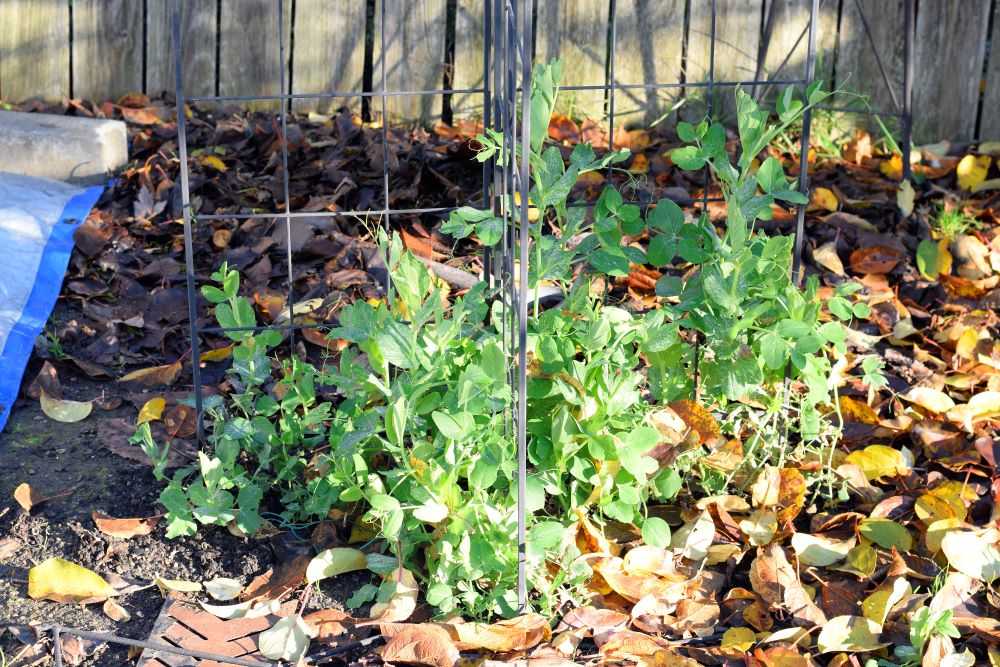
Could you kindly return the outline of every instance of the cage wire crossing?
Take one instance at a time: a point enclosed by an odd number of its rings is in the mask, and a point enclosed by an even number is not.
[[[518,603],[522,610],[527,607],[526,538],[526,481],[528,470],[526,432],[527,340],[530,224],[529,217],[529,164],[526,158],[531,132],[530,93],[532,83],[534,18],[537,8],[531,0],[485,0],[483,12],[483,74],[481,87],[390,91],[384,56],[380,60],[378,75],[382,85],[379,91],[330,91],[297,95],[287,89],[285,68],[281,67],[281,94],[252,96],[186,96],[183,68],[182,0],[171,0],[171,21],[176,91],[178,141],[192,378],[199,442],[204,442],[203,420],[205,395],[200,373],[200,338],[202,334],[279,329],[287,334],[290,353],[294,353],[297,329],[331,327],[327,324],[297,323],[295,316],[294,265],[290,226],[297,220],[311,217],[379,215],[381,230],[390,231],[394,216],[443,216],[458,207],[392,209],[389,205],[391,184],[388,163],[388,98],[398,96],[482,95],[482,125],[503,137],[504,152],[483,163],[481,201],[468,203],[491,209],[505,224],[500,246],[484,253],[484,278],[498,290],[509,362],[507,382],[514,401],[507,422],[507,435],[515,440],[517,458]],[[382,184],[383,207],[362,211],[291,211],[289,191],[290,170],[288,140],[289,111],[294,99],[368,98],[370,108],[381,112]],[[281,190],[284,198],[282,212],[197,213],[192,207],[185,107],[189,103],[260,102],[279,101]],[[286,237],[284,263],[288,278],[286,295],[289,313],[287,324],[250,327],[202,327],[197,320],[198,281],[192,226],[199,221],[248,219],[284,221]],[[774,85],[808,86],[815,79],[817,22],[820,7],[833,0],[810,0],[808,23],[772,77],[760,78],[760,61],[754,79],[716,81],[716,30],[717,0],[698,0],[710,3],[707,80],[642,83],[616,82],[617,0],[609,0],[609,46],[605,83],[560,86],[561,91],[601,91],[605,97],[609,151],[614,147],[617,91],[652,90],[705,91],[707,115],[711,115],[715,91],[743,86],[759,99]],[[894,90],[859,0],[847,0],[854,3],[893,108],[876,110],[820,105],[817,109],[897,118],[900,124],[903,178],[909,178],[912,111],[914,0],[904,0],[903,91]],[[66,635],[221,663],[243,665],[263,663],[171,645],[47,624],[34,629],[52,635],[54,665],[63,667],[60,637]],[[808,158],[811,111],[803,115],[797,190],[806,195],[809,183]],[[806,205],[797,206],[792,270],[801,282]],[[285,0],[275,0],[278,30],[271,40],[275,57],[284,64],[288,47],[282,25]],[[780,76],[801,42],[806,41],[805,71],[801,78]],[[702,194],[696,201],[702,210],[723,198],[710,196],[711,175],[705,167]],[[386,53],[386,19],[383,3],[378,3],[379,52]],[[334,658],[339,648],[323,650],[320,659]],[[392,286],[386,275],[385,297],[392,299]],[[29,628],[1,621],[0,626]],[[582,201],[570,205],[589,206],[594,203]],[[645,205],[650,201],[638,200],[627,202]],[[345,649],[358,648],[353,641]]]

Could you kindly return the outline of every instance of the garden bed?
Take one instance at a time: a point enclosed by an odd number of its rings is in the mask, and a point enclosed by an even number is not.
[[[872,136],[862,132],[825,141],[811,168],[814,191],[806,222],[807,267],[823,286],[820,298],[832,312],[847,302],[850,354],[881,360],[886,385],[858,364],[837,398],[844,433],[836,447],[842,485],[817,501],[818,495],[768,502],[744,485],[754,508],[701,469],[678,502],[650,502],[650,514],[677,532],[697,530],[698,516],[709,516],[710,565],[701,569],[690,541],[677,547],[686,557],[669,576],[643,575],[652,582],[685,582],[684,604],[636,615],[637,571],[601,571],[595,608],[557,605],[564,624],[555,626],[557,641],[504,646],[501,656],[593,661],[691,660],[720,665],[754,649],[756,664],[772,664],[784,656],[810,664],[794,627],[814,628],[844,617],[878,619],[879,634],[853,620],[830,651],[872,653],[883,643],[944,651],[951,620],[937,616],[924,637],[915,637],[912,616],[925,601],[918,591],[940,592],[950,559],[930,552],[928,528],[953,529],[966,525],[987,528],[995,518],[996,436],[992,413],[950,412],[981,394],[988,400],[998,391],[997,308],[1000,261],[995,188],[969,193],[995,174],[989,146],[924,148],[915,192],[899,188],[900,159],[872,148]],[[185,402],[190,375],[173,108],[165,102],[134,97],[98,106],[74,102],[66,112],[123,117],[129,124],[134,161],[81,230],[63,293],[26,377],[24,394],[0,440],[0,453],[7,465],[0,486],[0,539],[13,540],[0,563],[0,620],[74,626],[145,638],[164,598],[155,585],[117,598],[132,620],[113,622],[95,605],[56,604],[27,597],[26,569],[54,555],[88,568],[148,582],[157,577],[196,582],[232,577],[244,585],[260,574],[326,548],[372,548],[376,534],[357,535],[360,513],[334,512],[321,530],[274,521],[278,533],[264,540],[238,536],[221,526],[202,527],[195,535],[166,539],[167,521],[160,519],[150,534],[117,540],[95,528],[93,511],[121,518],[158,516],[161,487],[137,446],[128,444],[138,415],[155,398],[152,434],[161,442],[168,436],[180,457],[194,453],[193,409]],[[241,290],[261,323],[280,323],[286,306],[284,249],[293,243],[295,302],[309,304],[308,323],[327,325],[297,337],[295,354],[318,365],[351,343],[324,334],[343,320],[345,304],[379,300],[385,275],[371,218],[330,216],[295,221],[290,234],[279,222],[209,220],[196,226],[196,272],[203,287],[224,260],[243,275]],[[276,125],[272,116],[195,110],[190,121],[195,214],[281,211]],[[317,212],[379,210],[383,187],[381,132],[347,113],[302,119],[290,126],[292,209]],[[432,131],[389,128],[389,209],[453,207],[480,200],[481,175],[472,140],[480,129],[471,124]],[[609,181],[644,205],[667,198],[689,211],[701,196],[699,175],[680,171],[667,152],[683,143],[674,136],[640,128],[616,133],[616,147],[630,153],[608,179],[599,169],[577,182],[570,196],[596,202]],[[480,269],[477,243],[455,240],[475,218],[454,219],[442,233],[440,213],[393,217],[402,245],[418,257],[476,275]],[[993,601],[967,572],[976,565],[952,563],[948,584],[965,603],[947,606],[962,637],[953,643],[982,660],[999,635]],[[608,508],[607,543],[581,519],[577,543],[601,557],[662,541],[658,523],[640,531],[619,508]],[[637,313],[662,305],[655,286],[669,269],[628,267],[625,275],[605,282],[606,301]],[[27,385],[50,363],[64,399],[97,402],[86,421],[65,425],[48,419]],[[361,570],[324,579],[303,600],[303,612],[340,608],[376,575]],[[225,336],[208,333],[202,379],[210,394],[233,392]],[[594,125],[558,117],[548,132],[567,160],[579,140],[607,154],[607,136]],[[824,460],[804,456],[787,469],[773,468],[781,492],[822,467]],[[710,468],[725,477],[728,461],[745,453],[701,437]],[[759,227],[774,235],[794,229],[793,212],[780,208]],[[426,642],[446,637],[429,660],[447,660],[453,627],[428,626]],[[869,546],[871,563],[843,562],[837,551],[849,542]],[[24,512],[11,498],[21,482],[46,501]],[[89,658],[87,664],[120,664],[125,650],[112,647]],[[878,614],[858,604],[881,591],[895,597]],[[212,325],[212,302],[199,299],[200,325]],[[265,520],[282,510],[272,493],[262,505]],[[429,618],[432,611],[424,596],[414,616],[389,622]],[[769,530],[763,517],[773,505],[784,523]],[[357,628],[328,642],[354,641],[372,631]],[[708,205],[711,222],[725,221],[724,206]],[[858,292],[834,292],[835,285],[853,280]],[[787,636],[773,645],[758,642],[783,629]],[[356,621],[368,613],[364,604],[351,612]],[[6,636],[0,645],[10,654],[16,643]],[[467,641],[470,655],[490,652]],[[800,583],[805,569],[812,594]]]

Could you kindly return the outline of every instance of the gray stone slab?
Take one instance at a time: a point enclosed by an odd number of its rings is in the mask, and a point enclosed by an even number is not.
[[[108,175],[124,165],[128,158],[126,125],[120,121],[44,114],[0,111],[0,171],[80,183],[96,183],[105,180]]]

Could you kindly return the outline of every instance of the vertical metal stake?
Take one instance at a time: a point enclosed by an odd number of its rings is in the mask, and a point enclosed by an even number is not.
[[[283,13],[284,0],[278,0],[277,4],[278,48],[280,78],[280,115],[282,166],[283,180],[282,184],[285,203],[286,249],[286,259],[288,279],[287,298],[289,313],[288,332],[290,357],[295,357],[294,282],[294,275],[291,226],[292,222],[290,204],[290,178],[288,164],[287,106],[292,102],[288,96],[291,91],[286,91],[285,86],[286,77],[285,66],[285,49],[283,25]]]
[[[521,144],[519,189],[520,197],[520,250],[518,316],[518,417],[517,424],[518,498],[518,580],[517,587],[519,611],[523,614],[527,608],[526,556],[526,483],[527,470],[526,417],[527,338],[529,239],[530,231],[528,226],[529,160],[531,125],[530,93],[531,89],[531,61],[527,41],[531,33],[531,10],[521,11],[523,18],[520,34],[517,34],[517,0],[514,0],[514,38],[520,40],[522,60],[521,85]],[[512,56],[516,66],[516,47]]]
[[[186,129],[186,101],[183,82],[183,39],[181,27],[181,0],[173,0],[172,23],[172,32],[174,48],[175,84],[178,143],[180,167],[182,207],[184,230],[184,244],[191,357],[192,377],[195,394],[195,406],[197,421],[197,435],[199,442],[204,442],[203,413],[203,399],[200,372],[200,347],[199,342],[197,301],[192,224],[193,220],[191,212]]]
[[[902,169],[903,179],[908,180],[912,178],[910,157],[911,152],[913,116],[912,98],[913,94],[914,26],[914,0],[905,0],[904,11],[904,65],[903,122]]]
[[[810,144],[811,116],[811,109],[807,108],[803,114],[800,147],[799,181],[798,186],[799,192],[808,197],[809,181],[808,168],[808,155]],[[803,204],[798,206],[794,242],[792,274],[796,285],[801,286],[804,279],[804,268],[801,263],[805,237],[804,227],[807,204]],[[807,88],[814,81],[815,75],[816,26],[818,11],[819,0],[812,0],[811,6],[806,65],[806,76]]]

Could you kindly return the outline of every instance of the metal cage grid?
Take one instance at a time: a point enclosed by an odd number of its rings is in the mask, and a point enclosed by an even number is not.
[[[182,0],[172,0],[171,20],[174,55],[176,105],[192,378],[199,441],[204,441],[200,335],[246,329],[199,327],[193,227],[197,221],[259,219],[284,221],[287,238],[284,261],[288,276],[287,301],[289,312],[288,324],[248,328],[254,332],[277,328],[287,332],[290,353],[294,353],[296,329],[329,325],[295,323],[294,266],[291,239],[291,221],[310,217],[379,215],[383,229],[389,230],[393,215],[445,215],[456,207],[394,209],[389,207],[390,179],[388,164],[388,98],[398,96],[483,95],[482,125],[500,132],[507,147],[519,146],[505,164],[494,159],[483,164],[481,207],[489,207],[506,222],[500,247],[484,257],[485,278],[500,288],[513,363],[509,367],[508,381],[515,403],[507,425],[517,450],[518,488],[517,492],[518,598],[521,608],[527,606],[525,483],[527,474],[526,405],[529,242],[528,193],[530,186],[527,156],[531,120],[528,94],[531,88],[535,0],[483,0],[483,85],[477,88],[389,91],[386,67],[386,19],[383,1],[378,4],[381,91],[288,92],[285,69],[281,66],[281,95],[186,96],[183,68]],[[380,100],[383,208],[363,211],[291,211],[287,136],[289,109],[293,101],[332,98],[366,98]],[[195,215],[191,201],[185,104],[279,101],[283,212],[273,213],[216,213]],[[717,0],[689,0],[710,3],[709,46],[707,81],[695,82],[620,83],[616,82],[617,0],[609,0],[609,52],[606,83],[560,86],[564,91],[601,91],[605,92],[609,147],[614,147],[617,90],[706,90],[706,113],[711,114],[715,89],[745,86],[754,90],[776,85],[809,85],[815,77],[817,21],[821,4],[831,0],[809,0],[809,21],[774,74],[779,76],[802,41],[807,40],[804,78],[760,78],[760,59],[754,80],[716,81]],[[903,91],[900,99],[889,79],[860,0],[842,0],[855,5],[881,77],[894,108],[874,111],[832,106],[817,107],[831,111],[895,117],[901,122],[903,178],[909,178],[912,111],[914,0],[904,0]],[[54,665],[62,667],[61,634],[237,665],[262,663],[51,624],[34,628],[52,634]],[[798,190],[807,195],[809,183],[808,159],[811,111],[804,113],[799,158]],[[806,206],[797,206],[792,272],[801,280]],[[287,47],[282,24],[286,0],[274,0],[277,17],[276,55],[283,64]],[[703,208],[722,199],[709,196],[711,178],[706,166],[699,205]],[[392,288],[388,276],[384,288],[388,299]],[[0,626],[25,627],[18,624],[0,621]],[[578,202],[570,205],[587,206],[593,203]]]

